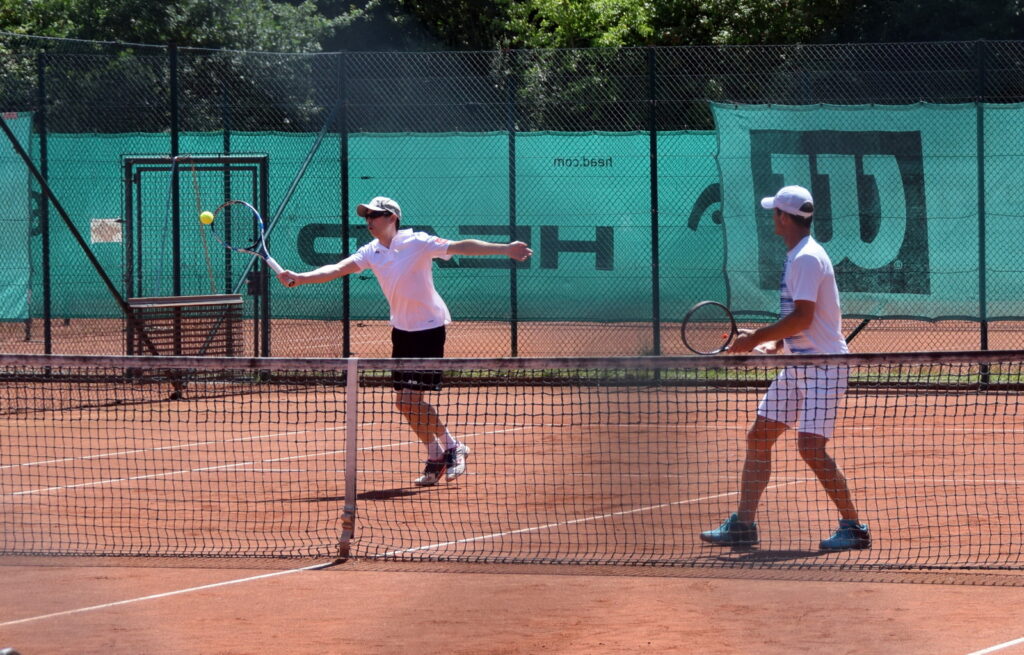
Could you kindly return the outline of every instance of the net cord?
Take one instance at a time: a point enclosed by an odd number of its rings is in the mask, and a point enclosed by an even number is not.
[[[530,358],[424,358],[420,359],[358,358],[356,365],[359,371],[432,369],[454,371],[477,369],[490,370],[573,369],[604,368],[650,370],[669,368],[729,368],[753,365],[779,367],[802,365],[823,366],[834,365],[862,366],[917,363],[965,363],[978,365],[1017,362],[1024,362],[1024,350],[1001,350],[997,351],[954,351],[817,355],[780,355],[676,356]],[[0,354],[0,366],[53,367],[131,368],[210,370],[307,371],[337,372],[345,369],[349,360],[338,358],[318,358],[151,356]]]

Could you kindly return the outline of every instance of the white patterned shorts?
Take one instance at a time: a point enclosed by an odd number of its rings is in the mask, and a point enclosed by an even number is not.
[[[800,432],[819,435],[829,439],[834,429],[839,405],[847,389],[849,370],[847,366],[817,366],[801,365],[784,368],[777,376],[759,403],[757,411],[759,416],[794,427]]]

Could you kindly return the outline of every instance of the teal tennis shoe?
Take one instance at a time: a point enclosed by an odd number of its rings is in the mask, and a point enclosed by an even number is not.
[[[740,521],[737,514],[733,513],[721,526],[713,530],[705,531],[700,534],[700,540],[710,544],[720,546],[752,546],[759,543],[757,522],[747,523]]]
[[[839,521],[839,526],[830,537],[820,542],[820,550],[835,551],[863,549],[871,548],[871,539],[868,526],[853,520],[843,519]]]

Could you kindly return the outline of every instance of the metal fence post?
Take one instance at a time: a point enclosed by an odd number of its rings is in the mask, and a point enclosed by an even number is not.
[[[340,189],[340,208],[342,251],[342,258],[347,258],[350,254],[350,220],[349,211],[350,195],[349,172],[349,144],[348,111],[346,76],[346,54],[339,51],[336,55],[337,67],[336,76],[341,104],[339,109],[338,124],[340,147],[339,161]],[[342,357],[351,357],[351,295],[350,276],[343,276],[342,284]]]
[[[648,46],[647,53],[648,85],[648,119],[650,162],[650,202],[651,238],[651,282],[652,304],[652,349],[654,355],[661,355],[660,276],[659,202],[658,171],[657,105],[657,72],[656,49]]]
[[[52,283],[50,251],[51,246],[49,216],[49,203],[44,193],[39,194],[39,217],[42,242],[41,262],[43,278],[43,336],[45,354],[52,354]],[[42,52],[37,55],[37,110],[36,127],[39,137],[40,172],[44,180],[48,180],[48,140],[46,74],[46,53]]]
[[[506,128],[508,136],[508,179],[509,235],[510,241],[516,240],[517,216],[516,157],[516,132],[517,108],[516,97],[517,87],[515,79],[516,73],[514,51],[508,50],[508,73],[506,77]],[[516,262],[512,261],[509,268],[510,274],[510,356],[514,357],[518,356],[518,280],[517,276],[518,268]]]
[[[168,48],[169,70],[169,86],[170,94],[169,101],[170,123],[170,155],[172,162],[171,173],[172,257],[173,295],[181,296],[181,249],[179,172],[174,159],[180,154],[179,143],[180,134],[178,59],[178,49],[177,44],[171,43]]]
[[[987,288],[987,272],[986,223],[985,140],[986,58],[986,43],[984,39],[976,41],[977,79],[976,122],[977,126],[976,139],[976,154],[978,185],[979,292],[980,349],[988,351]]]

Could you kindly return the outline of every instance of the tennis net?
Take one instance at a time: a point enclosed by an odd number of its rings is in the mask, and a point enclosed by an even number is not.
[[[254,359],[208,357],[116,357],[0,355],[0,554],[213,557],[354,557],[366,559],[726,567],[1020,569],[1024,562],[1019,546],[1019,518],[1024,510],[1023,351],[826,356],[392,360]],[[795,432],[786,431],[775,445],[771,476],[758,509],[760,546],[738,549],[709,546],[698,538],[736,510],[748,430],[761,397],[783,366],[787,371],[840,370],[849,388],[838,408],[829,452],[846,475],[855,505],[874,538],[870,549],[826,553],[817,546],[835,528],[838,512],[798,451]],[[400,370],[443,370],[443,389],[424,393],[456,437],[472,449],[464,476],[429,487],[415,486],[426,451],[396,406],[391,373]]]

